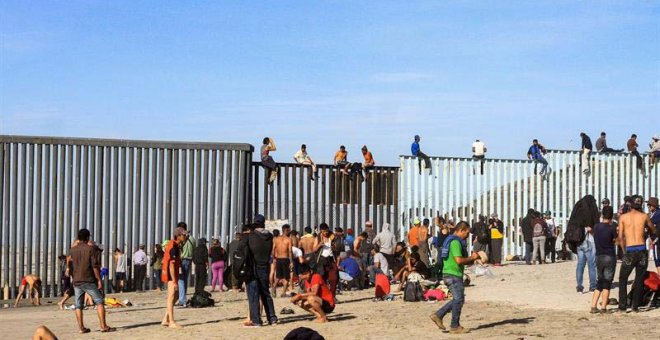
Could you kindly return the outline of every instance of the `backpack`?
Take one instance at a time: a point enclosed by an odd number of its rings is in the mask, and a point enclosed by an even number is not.
[[[412,282],[408,281],[404,288],[404,301],[409,302],[414,302],[423,301],[424,295],[422,288],[419,282]]]
[[[249,281],[254,275],[253,271],[254,263],[249,247],[247,235],[243,235],[242,239],[240,240],[238,245],[232,255],[232,272],[237,279],[241,281]]]
[[[379,273],[375,275],[375,296],[376,298],[380,298],[390,294],[390,285],[389,278],[385,275]]]
[[[210,307],[214,306],[215,301],[214,300],[210,298],[210,294],[205,291],[203,292],[196,293],[190,298],[189,302],[190,306],[194,308],[199,308]]]

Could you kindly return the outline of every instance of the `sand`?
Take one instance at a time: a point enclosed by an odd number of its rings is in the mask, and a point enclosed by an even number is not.
[[[214,298],[219,301],[215,307],[200,309],[175,309],[175,315],[184,330],[166,329],[159,324],[164,312],[164,293],[158,292],[114,294],[110,296],[131,300],[136,306],[118,309],[108,309],[108,324],[118,328],[117,333],[100,334],[95,310],[85,310],[86,324],[93,331],[85,335],[77,334],[74,311],[60,311],[55,304],[33,307],[28,306],[0,309],[0,326],[7,339],[28,339],[39,324],[46,324],[62,339],[146,339],[170,337],[208,339],[281,339],[292,329],[303,326],[315,329],[327,339],[435,339],[439,338],[492,339],[534,339],[539,338],[610,339],[614,338],[643,339],[660,338],[660,309],[636,313],[619,313],[608,315],[593,315],[588,313],[591,294],[577,294],[575,290],[575,261],[537,266],[510,264],[494,269],[495,278],[473,277],[473,286],[466,288],[466,301],[461,319],[464,326],[473,329],[469,335],[453,335],[442,333],[427,317],[440,307],[443,302],[429,302],[406,303],[400,299],[390,302],[372,302],[373,289],[357,292],[348,292],[338,296],[340,302],[326,324],[315,324],[303,310],[295,309],[295,315],[280,315],[280,325],[245,330],[241,325],[247,311],[246,293],[214,293]],[[275,298],[276,312],[290,305],[287,298]],[[618,297],[618,291],[614,288],[613,297]],[[447,325],[451,316],[445,318]],[[585,284],[588,277],[585,269]]]

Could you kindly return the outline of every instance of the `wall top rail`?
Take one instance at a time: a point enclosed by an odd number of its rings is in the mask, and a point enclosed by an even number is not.
[[[595,151],[591,151],[590,154],[593,155],[601,155],[605,156],[609,155],[616,156],[628,156],[631,154],[627,151],[619,152],[603,153]],[[548,154],[549,153],[558,153],[577,154],[581,154],[582,150],[569,150],[551,149],[547,149]],[[640,151],[640,155],[648,155],[650,151]]]
[[[135,140],[115,139],[87,138],[58,137],[40,136],[1,135],[0,135],[0,142],[5,143],[20,143],[43,144],[68,145],[94,146],[107,147],[131,147],[171,149],[188,149],[211,150],[218,150],[241,151],[253,152],[255,148],[251,145],[246,143],[224,143],[202,142],[168,141]]]
[[[376,170],[398,170],[401,169],[397,166],[381,166],[377,165],[373,168]],[[303,167],[304,165],[296,163],[287,163],[277,162],[277,160],[275,160],[278,166],[291,167]],[[336,166],[331,164],[316,164],[319,169],[323,168],[328,169],[336,168]],[[262,166],[262,162],[252,162],[252,164],[258,166]]]
[[[490,158],[486,157],[483,161],[487,163],[490,162],[516,162],[529,163],[533,163],[533,160],[523,159],[512,159],[494,158]],[[479,160],[475,160],[471,157],[461,157],[439,156],[429,156],[430,159],[435,160],[453,160],[470,161],[474,160],[476,163]],[[403,159],[416,159],[416,156],[408,155],[400,155],[399,157]]]

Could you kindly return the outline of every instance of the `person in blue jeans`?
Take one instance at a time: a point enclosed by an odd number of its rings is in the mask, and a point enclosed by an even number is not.
[[[577,260],[576,277],[577,285],[576,289],[578,293],[584,293],[583,278],[585,265],[588,265],[589,285],[589,291],[595,291],[597,284],[596,254],[596,250],[591,227],[587,227],[585,240],[583,242],[577,249]]]
[[[534,170],[534,174],[538,173],[537,172],[537,166],[539,163],[543,165],[540,173],[542,175],[546,174],[548,164],[547,160],[543,156],[543,154],[546,153],[546,149],[540,144],[537,139],[533,139],[533,144],[528,150],[527,155],[528,159],[533,160],[535,163]]]
[[[188,234],[187,238],[181,246],[181,261],[180,274],[178,282],[179,298],[178,304],[183,307],[186,307],[186,303],[187,301],[186,296],[190,271],[192,262],[192,258],[195,247],[196,241],[193,237]],[[176,226],[182,228],[187,231],[187,224],[184,222],[179,222]]]
[[[460,325],[460,317],[464,301],[464,284],[463,280],[464,266],[471,264],[480,257],[475,251],[468,257],[466,240],[469,235],[470,226],[466,222],[462,221],[456,227],[454,233],[446,238],[442,247],[443,271],[443,279],[450,292],[454,297],[433,314],[430,315],[431,320],[436,324],[439,329],[446,330],[443,319],[446,314],[451,313],[452,317],[450,326],[449,333],[454,334],[468,333],[470,331]]]

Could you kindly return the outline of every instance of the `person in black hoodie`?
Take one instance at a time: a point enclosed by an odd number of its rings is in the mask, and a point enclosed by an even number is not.
[[[532,220],[535,212],[534,209],[529,209],[526,216],[522,220],[522,224],[521,222],[523,236],[525,244],[525,261],[527,265],[531,265],[532,256],[533,248],[533,240],[532,242],[533,237]]]
[[[193,253],[193,262],[195,265],[195,294],[203,292],[208,279],[208,253],[207,242],[205,238],[200,238],[198,241],[198,245],[195,249]]]
[[[273,236],[269,231],[265,229],[265,218],[261,215],[256,215],[253,223],[250,228],[251,230],[248,236],[248,245],[251,256],[255,274],[247,283],[247,293],[249,305],[250,317],[250,322],[243,325],[246,327],[257,327],[261,326],[260,308],[259,301],[263,303],[269,325],[276,324],[278,319],[275,313],[273,300],[269,291],[269,279],[270,263],[273,245]]]
[[[473,236],[473,252],[477,252],[482,251],[486,252],[488,246],[490,242],[490,231],[486,222],[486,216],[480,214],[479,221],[474,224],[471,232]]]

